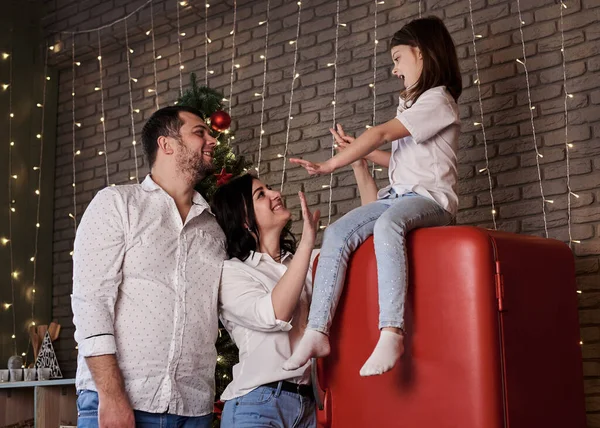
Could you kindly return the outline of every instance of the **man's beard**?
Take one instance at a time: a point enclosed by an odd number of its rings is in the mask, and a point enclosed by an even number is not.
[[[191,184],[195,185],[204,178],[215,171],[215,168],[212,161],[205,161],[202,153],[195,153],[190,150],[182,143],[179,144],[181,149],[178,153],[177,158],[177,166],[179,171],[190,178]]]

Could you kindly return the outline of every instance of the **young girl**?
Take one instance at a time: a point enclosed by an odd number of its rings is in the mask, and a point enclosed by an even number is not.
[[[301,240],[297,246],[293,236],[285,227],[291,216],[279,193],[247,173],[218,188],[213,199],[213,211],[226,236],[228,260],[224,262],[219,293],[219,311],[222,322],[239,349],[239,363],[233,367],[233,381],[228,385],[221,398],[226,401],[221,420],[221,428],[233,428],[275,426],[285,428],[316,428],[315,405],[310,384],[310,363],[293,371],[284,371],[281,366],[291,356],[305,329],[312,290],[312,262],[316,254],[314,248],[319,212],[310,213],[303,194],[299,194],[304,222]]]
[[[360,376],[368,376],[384,373],[392,368],[403,352],[403,338],[404,308],[407,283],[406,235],[415,228],[449,225],[457,212],[458,198],[456,193],[457,173],[456,153],[458,146],[460,123],[457,102],[462,90],[461,78],[454,43],[442,21],[435,16],[411,21],[394,35],[391,41],[391,54],[394,64],[393,75],[403,80],[405,89],[401,94],[397,115],[394,119],[367,130],[340,153],[323,163],[314,163],[299,159],[289,159],[293,163],[300,164],[311,174],[327,174],[364,157],[389,168],[390,185],[379,191],[376,197],[360,194],[364,202],[374,201],[351,211],[326,229],[315,279],[315,286],[307,330],[292,356],[284,365],[284,369],[291,370],[302,366],[312,357],[327,356],[330,350],[328,333],[344,282],[348,260],[352,252],[373,234],[378,273],[380,338],[374,350],[361,369]],[[390,140],[392,144],[391,154],[376,149]],[[344,141],[343,131],[340,136],[332,130],[338,141]]]

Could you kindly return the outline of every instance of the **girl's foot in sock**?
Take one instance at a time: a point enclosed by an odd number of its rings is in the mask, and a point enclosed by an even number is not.
[[[330,349],[329,340],[327,335],[318,331],[307,329],[291,357],[284,363],[283,368],[285,370],[291,371],[303,366],[308,362],[310,358],[324,357],[330,354]]]
[[[377,344],[371,355],[360,370],[360,376],[368,376],[379,375],[392,369],[404,351],[403,341],[404,337],[402,333],[398,333],[386,330],[382,330]]]

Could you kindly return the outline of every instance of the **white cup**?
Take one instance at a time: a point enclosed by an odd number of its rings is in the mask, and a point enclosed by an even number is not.
[[[15,382],[22,381],[23,379],[23,369],[10,369],[10,380],[11,382]]]
[[[49,368],[38,368],[37,371],[38,376],[38,380],[42,381],[43,380],[49,380],[51,372],[51,369]]]
[[[7,382],[9,381],[9,370],[7,369],[1,369],[0,372],[0,383]]]
[[[24,371],[24,380],[27,381],[35,381],[36,379],[36,371],[38,371],[34,368],[25,368]]]

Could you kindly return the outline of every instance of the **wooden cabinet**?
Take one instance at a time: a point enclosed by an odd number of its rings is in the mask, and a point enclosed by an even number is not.
[[[0,427],[19,427],[34,426],[38,428],[76,427],[77,423],[76,392],[74,379],[61,379],[57,380],[26,382],[14,382],[0,383]]]

